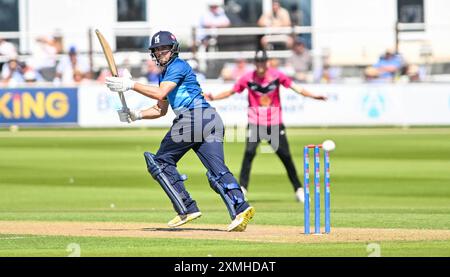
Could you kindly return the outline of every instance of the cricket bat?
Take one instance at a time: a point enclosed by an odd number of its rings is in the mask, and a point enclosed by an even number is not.
[[[114,58],[113,53],[107,41],[98,29],[96,29],[95,32],[103,50],[103,52],[107,61],[109,69],[113,77],[119,77],[117,67]],[[123,92],[118,92],[120,100],[122,104],[122,111],[128,112],[129,110]],[[131,121],[129,118],[128,120],[129,124]]]

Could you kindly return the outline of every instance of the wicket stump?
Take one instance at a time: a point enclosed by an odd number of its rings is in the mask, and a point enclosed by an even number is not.
[[[323,146],[319,144],[320,145],[308,145],[304,147],[304,197],[305,198],[304,205],[304,234],[310,234],[310,191],[309,187],[310,175],[309,165],[310,161],[309,153],[310,149],[314,149],[314,214],[315,222],[314,234],[320,234],[320,150]],[[324,194],[325,216],[325,233],[330,233],[331,229],[330,210],[330,159],[329,152],[323,149],[324,155]]]

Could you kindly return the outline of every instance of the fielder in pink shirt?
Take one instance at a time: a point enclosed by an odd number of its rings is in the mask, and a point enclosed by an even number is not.
[[[280,95],[280,87],[281,85],[294,91],[304,96],[319,100],[326,100],[326,96],[316,95],[297,85],[287,76],[278,70],[273,68],[269,68],[267,64],[268,58],[265,51],[260,50],[256,52],[255,61],[256,70],[247,73],[238,80],[232,88],[215,95],[209,94],[204,95],[207,100],[219,100],[229,97],[235,93],[242,93],[246,88],[248,92],[249,107],[248,112],[248,121],[246,145],[240,176],[240,184],[243,188],[243,192],[246,193],[248,189],[249,176],[252,162],[256,154],[256,150],[261,140],[267,140],[270,144],[284,165],[294,189],[298,201],[304,202],[304,192],[291,156],[285,128],[282,118]]]

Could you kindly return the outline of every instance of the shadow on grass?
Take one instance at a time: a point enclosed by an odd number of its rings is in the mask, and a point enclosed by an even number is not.
[[[157,232],[161,231],[166,232],[173,232],[194,231],[198,231],[205,232],[203,231],[222,232],[226,232],[226,230],[214,228],[171,228],[167,227],[169,228],[151,228],[131,229],[86,229],[92,231],[92,230],[101,231],[119,232],[121,231],[125,232],[130,231],[138,231],[153,232]]]
[[[226,230],[213,228],[143,228],[142,231],[158,231],[173,232],[192,231],[205,231],[222,232],[226,232]]]

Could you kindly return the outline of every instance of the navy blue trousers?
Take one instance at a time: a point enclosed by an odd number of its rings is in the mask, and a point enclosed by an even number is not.
[[[221,118],[214,108],[203,108],[182,112],[176,117],[170,129],[161,142],[160,148],[156,154],[156,161],[165,167],[166,172],[175,176],[180,175],[176,167],[179,160],[191,149],[195,152],[207,170],[215,176],[223,176],[223,181],[227,183],[233,183],[238,184],[238,182],[229,170],[224,161],[224,151],[223,147],[224,131],[224,126]],[[191,197],[187,191],[182,180],[178,179],[174,187],[180,193],[189,213],[191,213],[199,211],[196,202]],[[244,201],[234,208],[238,214],[250,206]],[[241,189],[233,191],[238,198],[244,199]]]

